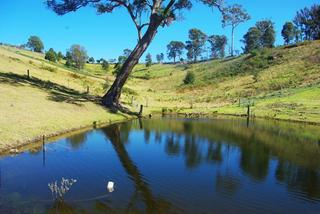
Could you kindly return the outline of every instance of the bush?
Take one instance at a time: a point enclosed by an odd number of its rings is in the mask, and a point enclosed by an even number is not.
[[[50,47],[49,51],[47,51],[45,55],[45,59],[50,61],[52,62],[56,62],[58,57],[57,58],[57,53],[51,48]]]
[[[183,79],[184,84],[193,84],[195,80],[195,76],[193,72],[190,71],[188,72],[187,73],[184,80]]]

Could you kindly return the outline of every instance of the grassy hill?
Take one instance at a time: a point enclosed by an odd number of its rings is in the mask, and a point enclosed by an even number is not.
[[[174,65],[156,64],[148,68],[141,64],[136,67],[123,91],[122,102],[137,112],[139,104],[145,105],[146,112],[160,112],[164,110],[183,113],[192,112],[235,114],[245,114],[248,103],[252,105],[252,114],[263,117],[313,122],[320,123],[320,40],[296,45],[261,50],[249,55],[194,64],[180,64]],[[65,67],[64,62],[52,63],[44,60],[44,55],[7,46],[0,46],[0,117],[5,119],[0,120],[0,150],[10,145],[16,145],[44,134],[48,134],[91,124],[95,121],[111,121],[125,118],[125,115],[116,115],[112,114],[98,104],[97,97],[102,95],[114,79],[111,70],[107,72],[103,71],[100,65],[88,64],[80,71]],[[192,71],[195,75],[196,81],[191,85],[183,85],[183,79],[188,71]],[[30,71],[31,78],[26,78],[27,70]],[[86,94],[88,86],[90,91]]]

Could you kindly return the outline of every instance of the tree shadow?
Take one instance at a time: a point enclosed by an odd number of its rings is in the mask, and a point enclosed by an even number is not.
[[[87,102],[91,101],[97,104],[101,104],[101,98],[97,96],[90,95],[58,84],[50,81],[46,81],[39,79],[35,77],[29,77],[26,75],[22,75],[11,73],[0,73],[0,83],[9,84],[13,86],[24,86],[25,83],[45,91],[49,93],[48,99],[57,102],[64,102],[81,106],[83,102]]]

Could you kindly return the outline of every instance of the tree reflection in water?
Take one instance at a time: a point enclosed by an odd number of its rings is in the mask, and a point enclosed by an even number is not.
[[[123,130],[121,124],[114,124],[102,130],[105,135],[110,141],[112,143],[113,147],[117,154],[123,167],[127,173],[132,179],[135,185],[136,191],[142,195],[143,201],[146,207],[145,213],[166,213],[170,208],[170,203],[160,198],[156,198],[153,194],[149,187],[148,183],[144,180],[142,175],[139,170],[130,157],[126,150],[122,140],[120,136],[127,135],[126,139],[128,139],[129,133],[128,129]],[[133,204],[129,203],[127,207],[127,212],[132,212]],[[137,199],[138,194],[135,194],[132,199],[133,201]]]

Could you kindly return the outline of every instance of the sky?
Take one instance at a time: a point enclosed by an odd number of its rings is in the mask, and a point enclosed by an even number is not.
[[[79,44],[85,47],[89,56],[93,56],[96,60],[101,58],[108,59],[117,58],[126,48],[133,49],[137,41],[137,32],[127,12],[123,9],[117,9],[112,13],[97,15],[96,11],[91,7],[82,8],[76,12],[69,13],[63,16],[58,16],[46,7],[43,0],[0,0],[0,42],[17,45],[25,44],[30,35],[36,35],[41,38],[45,46],[45,51],[52,47],[57,51],[65,52],[72,44]],[[152,54],[155,61],[156,54],[162,53],[166,53],[166,46],[171,40],[176,40],[185,42],[188,38],[188,30],[192,28],[197,28],[209,35],[218,34],[227,36],[230,44],[231,31],[230,28],[222,28],[221,21],[221,15],[218,10],[207,7],[196,1],[193,1],[193,8],[189,11],[185,11],[183,20],[176,21],[168,27],[160,28],[156,36],[146,52]],[[271,0],[265,1],[259,0],[255,1],[251,0],[226,0],[227,4],[241,4],[251,16],[251,20],[238,26],[235,33],[235,49],[241,50],[244,44],[240,41],[249,28],[253,26],[257,21],[265,19],[270,19],[275,23],[276,35],[276,45],[283,44],[281,33],[282,26],[287,21],[292,20],[298,10],[312,5],[318,3],[318,0]]]

